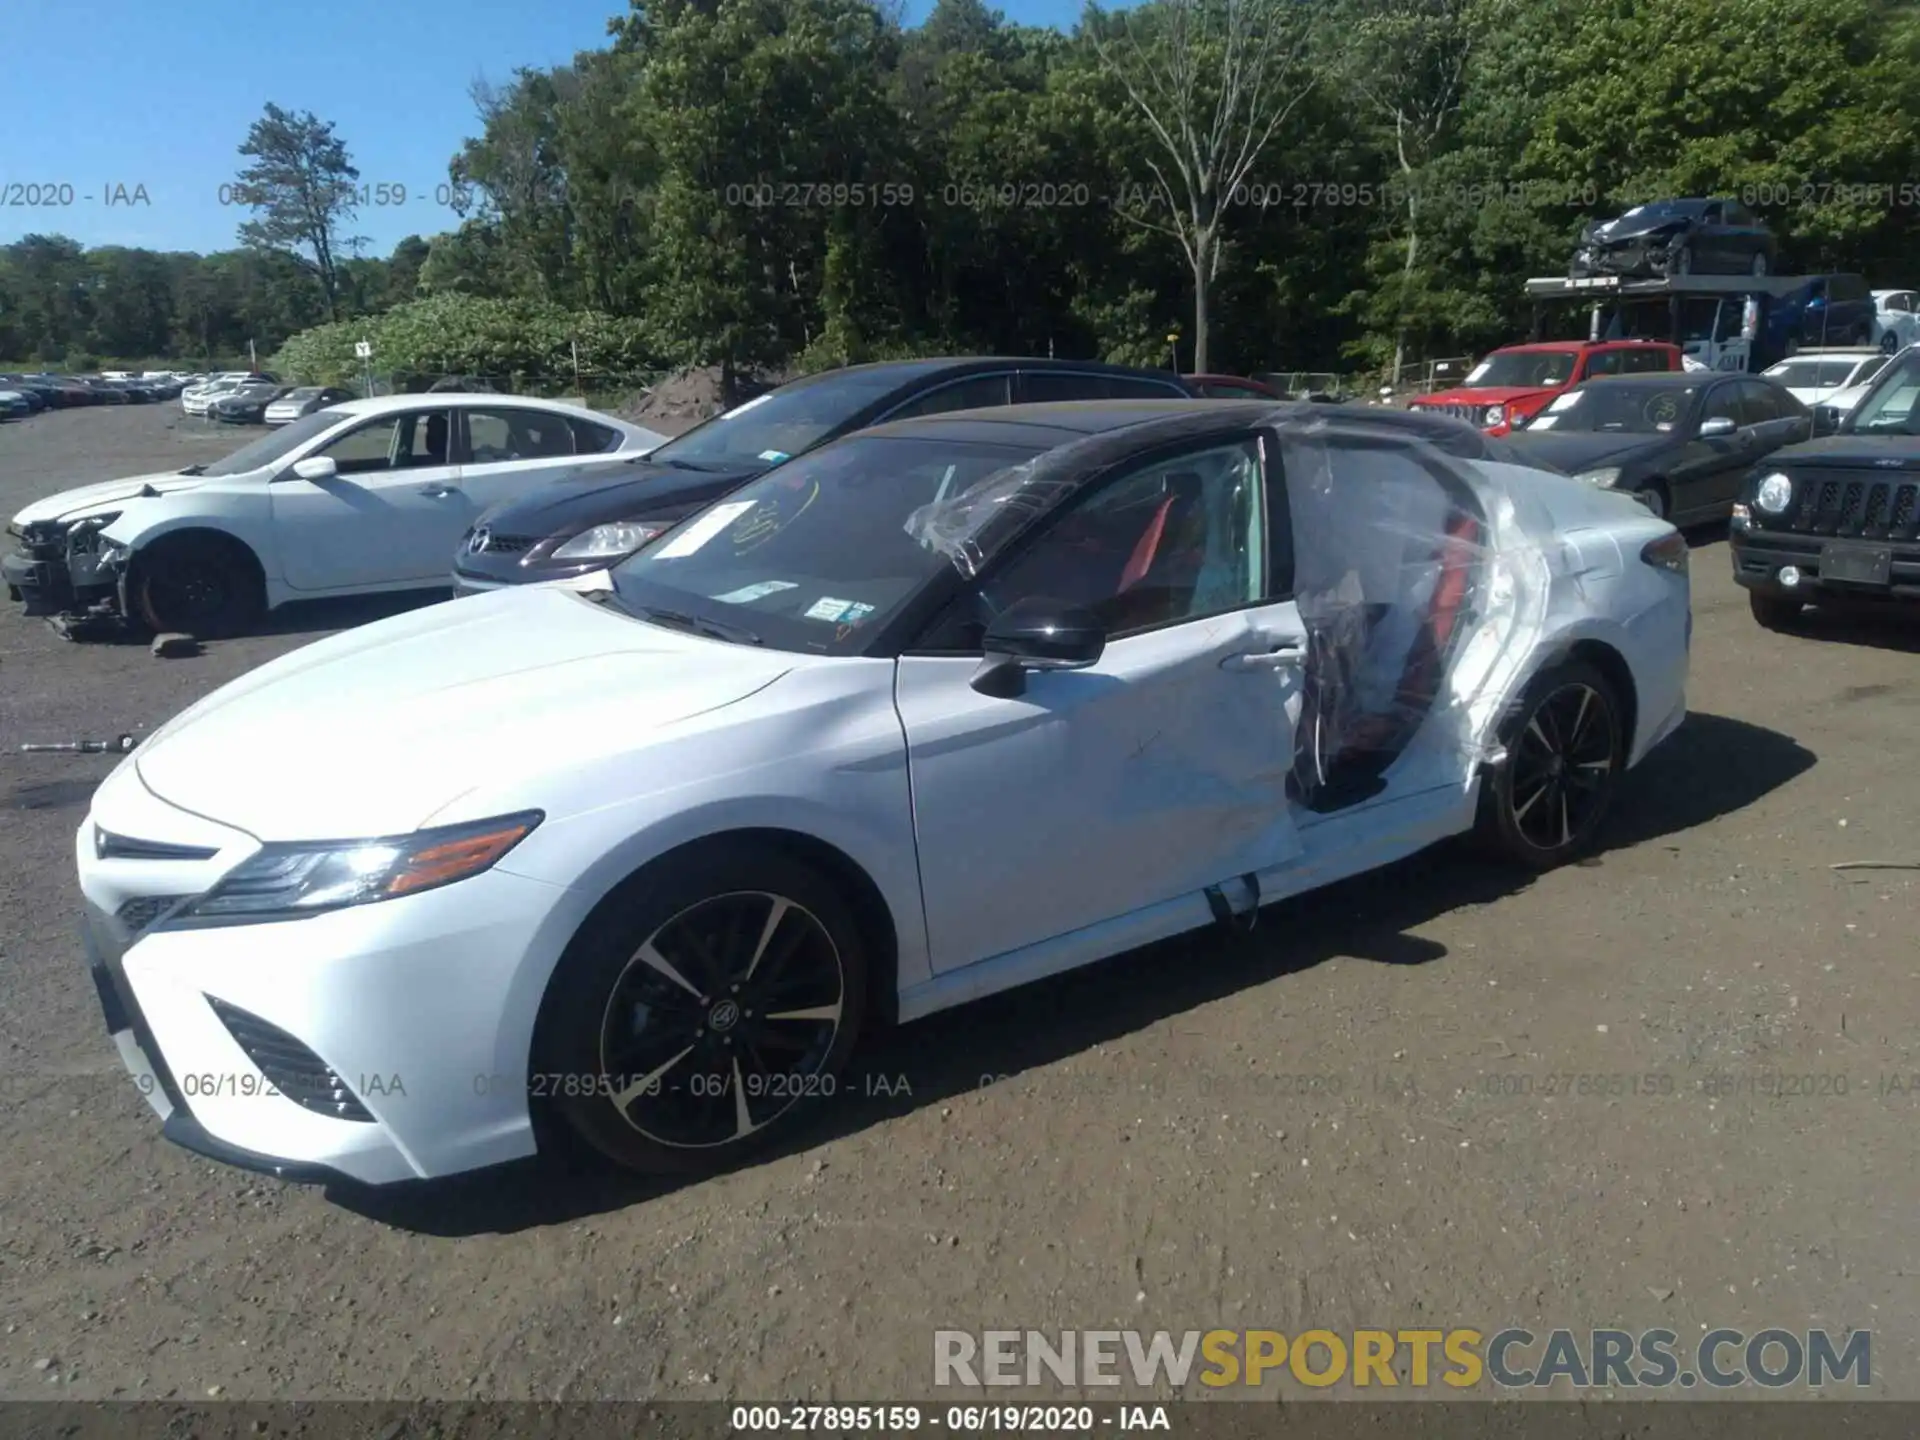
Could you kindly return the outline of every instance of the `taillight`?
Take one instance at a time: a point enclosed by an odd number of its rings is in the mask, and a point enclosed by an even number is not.
[[[1689,546],[1684,536],[1676,531],[1648,542],[1641,551],[1641,559],[1647,564],[1676,573],[1684,574],[1688,571],[1689,557]]]

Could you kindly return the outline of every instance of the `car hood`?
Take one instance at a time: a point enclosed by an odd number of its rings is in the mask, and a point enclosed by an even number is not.
[[[1920,436],[1892,435],[1855,435],[1842,434],[1821,437],[1782,448],[1768,457],[1768,465],[1777,468],[1885,469],[1890,473],[1901,470],[1920,471]]]
[[[802,658],[786,653],[718,642],[648,625],[563,588],[523,587],[374,622],[290,653],[218,690],[155,732],[132,756],[143,783],[164,801],[269,841],[369,837],[410,832],[462,796],[502,775],[524,777],[584,735],[618,733],[639,746],[651,732],[740,701],[776,681]]]
[[[766,469],[698,471],[641,460],[568,469],[528,494],[485,513],[480,522],[501,534],[542,538],[574,534],[599,524],[647,517],[657,511],[675,508],[737,488]]]
[[[1412,403],[1419,407],[1448,404],[1468,404],[1482,407],[1495,404],[1509,404],[1519,399],[1554,393],[1558,387],[1520,386],[1502,386],[1498,387],[1472,387],[1451,389],[1423,397]]]
[[[1595,227],[1585,237],[1588,241],[1604,244],[1633,240],[1684,227],[1688,222],[1686,217],[1669,215],[1661,217],[1618,218]]]
[[[165,494],[192,489],[206,482],[203,477],[183,475],[177,470],[78,487],[32,503],[17,513],[13,521],[17,525],[54,521],[69,521],[114,505],[146,497],[141,493],[147,488]]]
[[[1667,451],[1675,442],[1672,436],[1594,432],[1548,432],[1520,431],[1507,437],[1515,452],[1526,459],[1544,458],[1571,475],[1605,466],[1625,467]]]

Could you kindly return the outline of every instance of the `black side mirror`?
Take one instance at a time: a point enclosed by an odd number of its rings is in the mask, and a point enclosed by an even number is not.
[[[1812,435],[1824,436],[1838,433],[1842,417],[1838,409],[1831,406],[1821,405],[1814,408],[1812,420]]]
[[[1024,692],[1027,671],[1080,669],[1095,665],[1103,653],[1106,635],[1102,622],[1086,608],[1043,597],[1028,597],[1009,607],[995,618],[984,635],[984,661],[971,682],[975,691],[997,698],[1014,698]]]

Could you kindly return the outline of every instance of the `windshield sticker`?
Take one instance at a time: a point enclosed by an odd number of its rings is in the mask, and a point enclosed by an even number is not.
[[[677,532],[666,545],[649,552],[656,559],[684,558],[695,553],[755,505],[755,501],[739,501],[716,506]]]
[[[853,606],[853,602],[827,597],[819,600],[804,612],[806,618],[829,622],[840,621]]]
[[[873,612],[877,608],[873,604],[855,603],[849,605],[840,617],[843,624],[850,625],[856,625]]]
[[[760,452],[757,458],[761,460],[776,463],[782,462],[789,457],[789,453],[774,449],[770,449]]]
[[[775,581],[765,581],[724,594],[712,597],[719,603],[736,604],[748,604],[770,595],[797,588],[797,582]]]

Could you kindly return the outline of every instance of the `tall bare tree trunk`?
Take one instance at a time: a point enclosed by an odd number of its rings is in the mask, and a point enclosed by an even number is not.
[[[1194,266],[1194,332],[1193,367],[1194,373],[1208,373],[1209,334],[1208,295],[1209,280],[1206,265]]]

